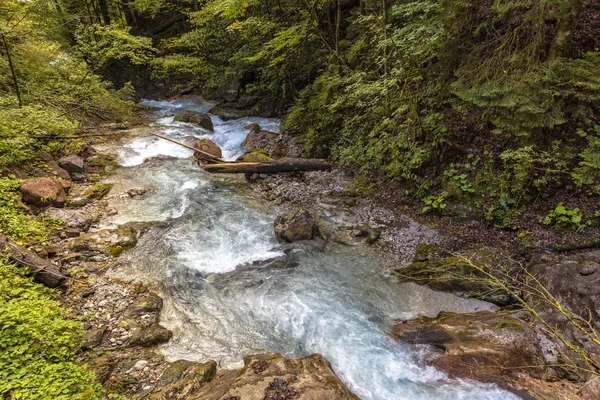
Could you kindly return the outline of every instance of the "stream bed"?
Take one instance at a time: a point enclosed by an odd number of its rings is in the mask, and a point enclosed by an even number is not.
[[[121,168],[109,180],[115,184],[113,193],[123,193],[132,188],[152,187],[152,195],[132,199],[123,195],[111,205],[120,212],[103,223],[111,226],[132,222],[156,222],[139,240],[138,246],[124,254],[112,274],[122,279],[141,281],[159,286],[165,301],[161,324],[174,332],[173,339],[161,348],[169,360],[186,359],[196,361],[216,360],[221,368],[241,367],[243,356],[253,353],[279,352],[288,357],[298,357],[314,353],[323,354],[331,363],[336,374],[359,398],[367,400],[432,400],[437,399],[500,400],[519,399],[514,395],[496,386],[469,381],[448,379],[445,374],[424,363],[432,355],[429,348],[400,343],[385,334],[391,320],[419,315],[435,316],[440,311],[465,312],[496,309],[492,304],[474,300],[467,300],[412,284],[400,284],[389,279],[371,248],[329,245],[322,251],[309,249],[289,254],[276,241],[273,231],[273,207],[253,195],[243,177],[209,175],[191,161],[192,152],[175,144],[147,135],[139,135],[112,149],[118,151]],[[172,115],[186,109],[207,112],[212,105],[196,98],[171,102],[145,102],[156,107],[153,128],[170,137],[182,141],[189,136],[209,138],[222,147],[224,158],[234,159],[242,153],[240,145],[248,132],[243,127],[254,122],[268,130],[277,132],[279,121],[265,118],[245,118],[226,122],[212,116],[216,133],[210,134],[190,124],[174,122]]]

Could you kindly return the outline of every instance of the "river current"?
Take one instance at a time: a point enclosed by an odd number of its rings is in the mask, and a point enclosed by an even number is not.
[[[111,178],[114,193],[123,193],[132,188],[152,187],[152,194],[137,200],[122,196],[113,202],[119,213],[107,221],[108,225],[156,221],[150,231],[141,237],[137,247],[125,253],[113,274],[120,278],[158,284],[165,300],[161,324],[174,331],[174,338],[161,349],[170,360],[185,359],[197,361],[216,360],[222,368],[241,367],[243,356],[252,353],[279,352],[290,358],[320,352],[330,361],[336,373],[356,395],[365,400],[512,400],[518,397],[494,385],[452,379],[424,362],[433,355],[427,347],[400,343],[385,334],[391,320],[419,315],[435,316],[440,311],[464,312],[494,309],[490,304],[436,292],[413,284],[398,284],[385,276],[385,269],[369,248],[328,245],[324,251],[309,250],[285,255],[285,249],[275,241],[271,206],[252,195],[243,178],[209,175],[192,163],[191,151],[161,139],[143,134],[129,138],[116,148],[122,168]],[[170,102],[147,101],[146,105],[154,106],[156,118],[152,128],[171,138],[183,141],[189,136],[210,138],[223,149],[224,158],[234,159],[241,154],[240,145],[247,133],[242,127],[257,122],[265,129],[277,132],[279,120],[263,118],[246,118],[224,122],[214,115],[215,134],[210,134],[190,124],[174,122],[172,115],[186,109],[208,112],[212,104],[194,98]]]

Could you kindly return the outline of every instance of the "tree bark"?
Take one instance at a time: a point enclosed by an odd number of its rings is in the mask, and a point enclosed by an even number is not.
[[[277,173],[303,171],[321,171],[330,170],[331,166],[326,160],[314,159],[286,158],[270,162],[254,162],[232,163],[222,163],[205,165],[204,168],[207,172],[214,173]]]
[[[28,268],[30,272],[33,276],[35,281],[51,288],[57,288],[63,286],[66,276],[60,270],[60,269],[48,261],[42,258],[0,235],[0,254],[8,254],[9,260],[19,265]]]
[[[6,36],[3,32],[2,35],[2,39],[5,50],[7,54],[7,57],[15,89],[18,102],[19,108],[22,108],[22,100],[18,81],[12,60],[10,50]]]
[[[339,60],[339,43],[340,39],[341,19],[341,0],[337,0],[336,12],[336,16],[335,37],[335,47],[336,55]]]
[[[564,0],[565,4],[557,23],[556,32],[551,43],[548,55],[548,60],[551,61],[558,57],[567,56],[573,33],[578,23],[580,14],[582,10],[583,5],[581,0]]]
[[[109,8],[108,1],[106,0],[98,0],[98,3],[103,20],[105,25],[110,25],[111,21],[110,13]]]

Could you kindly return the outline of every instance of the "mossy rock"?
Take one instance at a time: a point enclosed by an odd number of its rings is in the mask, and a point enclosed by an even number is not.
[[[500,266],[513,268],[515,262],[499,249],[495,249],[483,247],[466,256],[475,264],[477,268],[460,257],[430,245],[423,244],[417,247],[416,253],[411,264],[406,267],[395,270],[394,276],[401,281],[410,281],[425,285],[435,290],[453,293],[463,296],[475,298],[491,302],[498,305],[503,306],[514,304],[516,299],[508,293],[493,286],[486,282],[486,278],[480,269],[496,274],[501,274]]]
[[[250,152],[246,153],[238,158],[235,162],[268,162],[273,160],[266,151],[259,149],[255,149]]]
[[[104,197],[109,193],[113,186],[113,184],[98,184],[91,187],[84,191],[83,196],[87,199],[95,200],[100,199]]]
[[[197,125],[210,131],[210,132],[214,132],[214,127],[210,115],[201,112],[190,110],[185,110],[174,117],[174,121],[181,122],[192,123]]]
[[[109,253],[115,258],[120,256],[124,252],[134,247],[137,243],[137,231],[132,228],[126,228],[120,227],[116,230],[121,239],[117,242],[109,246]]]
[[[127,345],[131,346],[150,347],[168,342],[172,337],[172,332],[166,328],[157,324],[155,324],[145,328],[135,328],[129,341]]]
[[[370,245],[374,244],[381,236],[381,230],[373,227],[369,225],[363,225],[361,226],[356,226],[355,229],[359,232],[359,236],[365,238],[365,242]]]

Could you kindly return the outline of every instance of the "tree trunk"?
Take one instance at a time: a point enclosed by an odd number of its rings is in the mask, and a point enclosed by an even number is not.
[[[4,33],[2,33],[2,39],[4,47],[6,52],[10,70],[18,101],[19,108],[22,108],[22,100],[18,81],[14,67],[9,47],[8,42]]]
[[[576,28],[583,5],[581,0],[565,0],[565,4],[560,14],[556,27],[556,32],[551,43],[548,55],[548,60],[551,61],[558,57],[567,56],[572,38],[573,32]]]
[[[336,12],[336,16],[335,37],[335,49],[338,60],[340,56],[339,53],[340,29],[341,25],[341,0],[337,0]]]
[[[314,159],[286,158],[270,162],[254,162],[232,163],[209,164],[204,166],[205,171],[212,173],[277,173],[303,171],[321,171],[330,170],[331,166],[326,160]]]
[[[48,261],[42,258],[0,235],[0,254],[8,254],[9,260],[21,266],[28,268],[30,272],[33,276],[34,280],[50,288],[57,288],[63,286],[66,276],[60,270],[60,269]]]
[[[98,3],[101,14],[105,25],[110,25],[111,21],[109,9],[108,0],[99,0]]]

